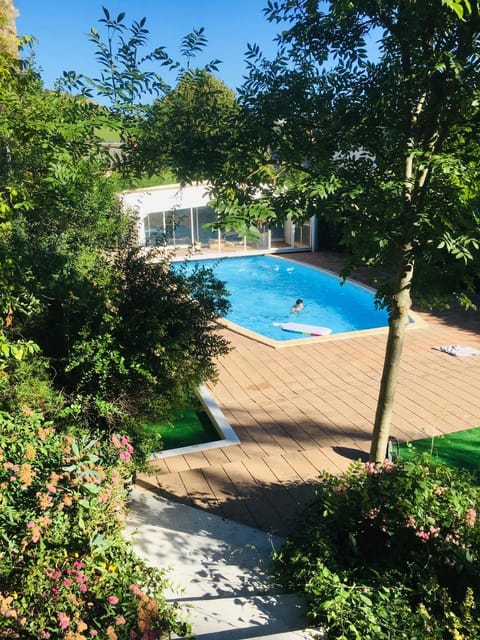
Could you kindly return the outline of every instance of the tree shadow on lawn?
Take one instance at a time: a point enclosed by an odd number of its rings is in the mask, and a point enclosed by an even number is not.
[[[473,428],[447,434],[425,438],[401,444],[397,455],[401,458],[409,459],[417,457],[423,454],[427,454],[431,457],[433,461],[443,463],[452,468],[465,469],[475,474],[480,478],[480,428]]]

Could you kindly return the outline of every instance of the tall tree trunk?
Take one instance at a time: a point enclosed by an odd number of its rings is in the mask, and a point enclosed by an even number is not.
[[[18,57],[19,54],[18,49],[16,27],[16,18],[18,13],[13,3],[13,0],[0,0],[0,51],[6,52],[13,57]]]
[[[392,306],[390,315],[388,336],[381,383],[376,413],[369,460],[377,465],[382,465],[386,457],[389,437],[394,398],[397,385],[400,363],[409,317],[408,315],[411,307],[411,300],[410,291],[414,266],[411,245],[407,244],[402,248],[399,256],[395,290],[392,300]]]

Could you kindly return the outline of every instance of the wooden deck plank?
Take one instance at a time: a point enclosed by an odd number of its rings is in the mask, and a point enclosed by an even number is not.
[[[232,343],[232,351],[218,361],[218,381],[208,385],[218,405],[241,440],[241,444],[201,453],[154,461],[155,474],[140,475],[138,480],[166,495],[271,531],[286,530],[286,513],[308,496],[319,473],[323,470],[341,474],[355,458],[364,457],[368,451],[382,372],[387,335],[375,333],[275,349],[222,328],[220,333]],[[401,441],[480,426],[480,357],[456,358],[432,348],[444,344],[459,344],[480,348],[480,319],[478,314],[452,310],[440,314],[418,313],[425,325],[417,328],[410,327],[406,338],[392,420],[392,434]],[[337,254],[302,253],[295,256],[298,261],[337,270],[340,258]]]

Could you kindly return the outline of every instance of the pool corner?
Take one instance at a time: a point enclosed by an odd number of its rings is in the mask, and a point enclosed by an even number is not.
[[[219,440],[173,449],[157,452],[150,456],[150,460],[154,460],[191,453],[199,452],[211,449],[229,446],[239,444],[240,440],[215,401],[212,394],[205,385],[201,385],[199,389],[199,399],[212,424],[220,437]]]

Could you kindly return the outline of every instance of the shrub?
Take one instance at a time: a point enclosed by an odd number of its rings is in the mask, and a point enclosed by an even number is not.
[[[327,637],[342,640],[375,640],[407,638],[411,640],[480,638],[480,615],[475,607],[480,596],[480,528],[477,517],[480,501],[480,491],[473,476],[463,471],[453,470],[422,458],[416,461],[401,461],[397,464],[388,463],[378,472],[371,466],[354,465],[341,477],[322,474],[313,502],[305,511],[293,534],[274,557],[275,571],[280,582],[292,589],[304,591],[308,599],[310,615],[316,624],[328,629]]]
[[[0,533],[2,540],[0,559],[0,637],[27,640],[43,638],[77,640],[95,637],[109,640],[133,638],[148,640],[165,637],[172,629],[181,634],[187,632],[175,606],[167,604],[163,595],[167,582],[163,572],[148,567],[135,556],[130,545],[121,535],[126,483],[132,472],[132,446],[126,436],[114,435],[108,445],[91,438],[91,432],[77,433],[75,437],[59,433],[39,415],[25,408],[23,417],[13,419],[9,414],[0,413]]]
[[[216,359],[228,351],[228,342],[218,332],[217,317],[225,314],[229,307],[224,284],[216,279],[210,270],[199,270],[190,277],[169,268],[169,262],[165,258],[153,263],[138,247],[128,247],[117,253],[114,260],[115,272],[110,293],[103,309],[99,304],[98,315],[91,312],[77,340],[73,341],[66,365],[66,387],[81,404],[82,412],[92,424],[108,427],[122,425],[130,418],[137,420],[141,417],[157,419],[169,418],[177,408],[196,392],[200,384],[216,376]]]

